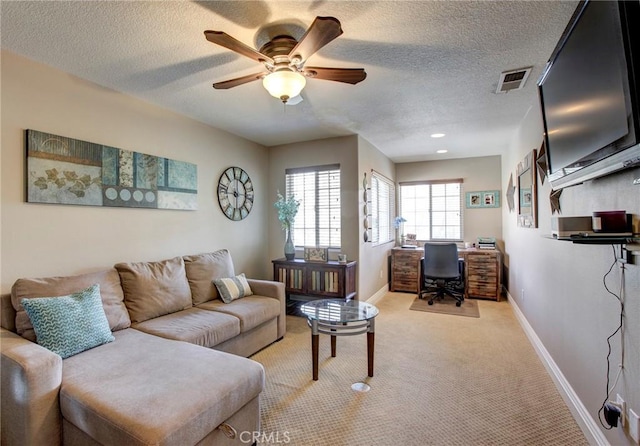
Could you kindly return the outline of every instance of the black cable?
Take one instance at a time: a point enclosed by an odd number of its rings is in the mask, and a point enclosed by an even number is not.
[[[606,281],[607,276],[611,273],[614,267],[617,263],[617,259],[615,251],[615,245],[611,245],[614,257],[614,260],[611,266],[607,272],[602,278],[605,290],[619,301],[621,310],[620,311],[620,321],[619,325],[613,333],[606,339],[608,347],[608,353],[606,357],[607,366],[606,381],[605,398],[598,412],[599,423],[607,430],[611,430],[613,426],[603,423],[602,418],[602,413],[609,397],[610,389],[609,391],[610,375],[610,357],[612,350],[610,339],[623,329],[624,304],[620,296],[611,291],[608,287]]]

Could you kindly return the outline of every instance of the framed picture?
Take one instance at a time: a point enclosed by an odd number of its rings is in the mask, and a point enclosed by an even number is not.
[[[328,248],[308,247],[304,247],[304,260],[311,262],[328,262]]]
[[[466,208],[500,208],[500,190],[495,190],[493,191],[486,191],[466,192]]]

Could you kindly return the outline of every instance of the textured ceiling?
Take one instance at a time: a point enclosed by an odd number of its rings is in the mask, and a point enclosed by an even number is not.
[[[2,0],[1,5],[1,47],[106,87],[132,95],[267,146],[358,133],[396,162],[501,154],[530,107],[538,102],[535,82],[578,2],[542,1],[294,1],[248,1],[198,2],[176,1],[119,1],[30,2]],[[203,32],[209,29],[223,31],[251,46],[259,48],[275,30],[285,28],[298,38],[317,16],[334,16],[341,21],[344,33],[307,60],[308,66],[364,67],[368,78],[356,86],[314,79],[308,81],[300,104],[285,107],[263,89],[260,81],[225,90],[213,90],[211,83],[261,71],[259,63],[206,41]],[[501,71],[529,66],[534,68],[524,89],[506,94],[494,94]],[[435,140],[428,135],[439,131],[448,136]],[[449,149],[447,155],[435,155],[437,149]]]

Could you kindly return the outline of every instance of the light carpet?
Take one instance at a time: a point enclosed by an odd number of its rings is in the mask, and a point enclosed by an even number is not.
[[[423,299],[416,297],[409,308],[410,310],[428,312],[440,313],[478,318],[480,315],[477,300],[473,299],[465,299],[460,306],[456,306],[456,299],[446,297],[442,299],[435,300],[430,306],[428,297]]]
[[[409,306],[415,295],[400,293],[389,293],[375,304],[381,312],[376,319],[375,362],[374,378],[367,377],[366,335],[337,338],[337,357],[331,359],[329,336],[320,335],[320,356],[319,381],[312,381],[310,330],[304,318],[288,316],[286,338],[252,356],[266,369],[266,386],[261,398],[262,445],[279,443],[299,446],[356,445],[370,446],[431,445],[588,445],[586,440],[514,316],[508,302],[478,301],[482,318],[457,317],[451,315],[410,311]],[[352,391],[351,384],[361,381],[370,385],[370,392]]]

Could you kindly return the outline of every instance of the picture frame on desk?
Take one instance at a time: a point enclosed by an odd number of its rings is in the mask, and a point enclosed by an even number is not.
[[[328,262],[328,248],[310,247],[304,247],[304,260],[308,262]]]

